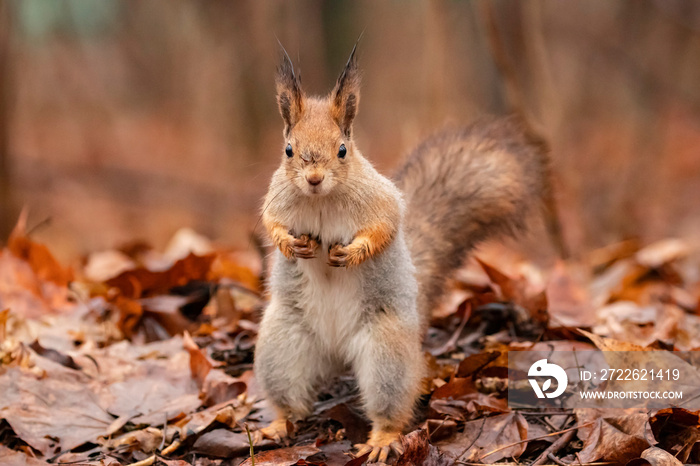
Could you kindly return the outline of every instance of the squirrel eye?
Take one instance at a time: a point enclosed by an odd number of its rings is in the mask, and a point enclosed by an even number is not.
[[[343,158],[345,157],[347,152],[346,148],[344,144],[341,144],[340,149],[339,147],[338,157],[342,159]]]
[[[287,156],[291,158],[294,154],[293,155],[293,150],[291,144],[288,144],[286,147],[285,152]]]

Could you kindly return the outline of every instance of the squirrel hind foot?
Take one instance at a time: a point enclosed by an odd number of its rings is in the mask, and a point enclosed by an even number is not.
[[[258,444],[262,442],[263,439],[272,439],[275,443],[280,444],[287,439],[293,434],[293,425],[285,418],[281,418],[273,421],[269,426],[258,429],[255,433],[255,437],[254,444]]]
[[[360,457],[369,453],[367,462],[373,462],[386,463],[392,452],[398,459],[404,452],[400,436],[400,432],[394,431],[375,430],[371,434],[366,444],[357,444],[353,446],[357,449],[356,457]]]

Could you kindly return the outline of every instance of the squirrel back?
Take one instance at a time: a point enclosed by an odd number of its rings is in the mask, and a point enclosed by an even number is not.
[[[419,288],[418,309],[425,324],[443,294],[447,279],[462,265],[468,253],[480,242],[494,237],[511,236],[524,230],[528,214],[549,195],[549,167],[546,144],[531,135],[524,124],[515,117],[481,120],[467,127],[446,129],[431,136],[410,153],[394,180],[403,193],[406,204],[404,227],[406,238],[416,271]]]

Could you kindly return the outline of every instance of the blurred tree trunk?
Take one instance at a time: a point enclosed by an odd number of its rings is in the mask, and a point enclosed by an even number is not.
[[[10,70],[9,62],[10,58],[10,29],[11,23],[9,2],[4,1],[0,3],[0,240],[4,242],[12,228],[14,221],[14,211],[11,191],[9,142]]]

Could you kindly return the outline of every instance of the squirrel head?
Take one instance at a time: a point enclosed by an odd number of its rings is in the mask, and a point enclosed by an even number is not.
[[[295,72],[289,56],[284,52],[283,60],[279,68],[276,82],[278,106],[285,125],[284,129],[283,164],[288,177],[305,195],[316,196],[328,194],[339,184],[343,184],[347,178],[349,169],[358,155],[352,137],[352,123],[357,113],[359,100],[360,75],[355,56],[356,44],[349,59],[332,92],[326,97],[307,97],[301,87],[300,77]]]

